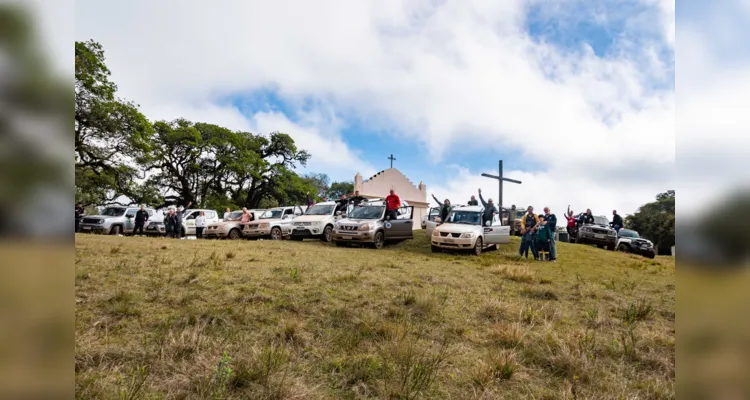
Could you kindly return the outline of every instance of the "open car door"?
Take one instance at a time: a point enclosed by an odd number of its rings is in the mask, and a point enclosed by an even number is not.
[[[504,225],[503,224],[496,214],[492,221],[490,226],[484,226],[484,236],[486,244],[506,244],[510,242],[510,226]]]
[[[405,206],[398,209],[398,217],[394,220],[387,220],[383,222],[386,230],[386,239],[408,239],[413,238],[413,206]]]

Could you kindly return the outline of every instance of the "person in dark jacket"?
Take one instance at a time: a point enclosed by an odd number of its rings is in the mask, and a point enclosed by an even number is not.
[[[543,214],[542,219],[541,225],[548,230],[549,239],[547,239],[549,248],[549,261],[554,262],[556,261],[556,249],[555,240],[556,228],[557,220],[555,215],[551,213],[549,207],[544,207],[544,216]]]
[[[346,215],[347,207],[348,209],[349,199],[347,199],[345,195],[342,195],[339,200],[334,201],[337,203],[335,211],[340,212],[344,215]]]
[[[494,216],[498,213],[498,209],[495,206],[491,198],[486,201],[483,199],[481,189],[478,189],[479,198],[481,202],[484,207],[484,210],[481,223],[483,227],[487,221],[491,222]]]
[[[75,232],[79,232],[79,225],[81,220],[85,215],[85,210],[81,203],[78,203],[75,207]]]
[[[622,217],[618,214],[616,210],[613,210],[613,220],[611,224],[611,225],[615,231],[619,232],[619,231],[624,225]]]
[[[140,235],[143,235],[143,229],[145,224],[149,217],[148,213],[145,209],[145,206],[141,205],[139,210],[136,212],[135,219],[135,223],[133,233],[135,236],[140,230]]]
[[[367,197],[366,199],[365,197],[360,195],[359,191],[355,191],[354,194],[349,200],[352,205],[356,207],[360,205],[362,203],[367,201]]]
[[[474,195],[472,195],[468,203],[468,205],[473,206],[477,206],[479,204]]]
[[[446,199],[441,203],[438,199],[434,194],[432,194],[432,198],[437,202],[440,207],[440,214],[439,214],[442,222],[445,222],[452,208],[451,203],[449,199]]]
[[[587,209],[585,213],[580,216],[579,219],[580,224],[594,224],[594,218],[590,209]]]
[[[174,238],[178,237],[177,224],[177,217],[174,209],[172,207],[168,212],[164,218],[165,232],[165,236],[169,238]]]
[[[184,213],[186,208],[188,208],[192,205],[192,201],[190,201],[187,205],[186,207],[179,206],[175,215],[177,220],[176,223],[176,231],[177,237],[182,238],[184,235],[184,230],[182,224]]]

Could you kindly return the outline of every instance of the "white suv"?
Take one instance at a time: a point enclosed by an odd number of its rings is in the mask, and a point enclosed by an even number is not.
[[[266,211],[259,215],[257,219],[244,226],[243,232],[244,236],[250,238],[254,238],[269,237],[274,240],[279,240],[291,233],[292,222],[295,218],[304,214],[305,206],[290,206],[273,208]]]
[[[135,216],[139,208],[134,207],[111,206],[106,208],[98,215],[91,215],[83,217],[79,226],[80,232],[90,232],[115,235],[132,233],[134,229]],[[150,207],[145,209],[149,216],[148,222],[157,222],[162,220],[163,216],[157,214],[155,210]]]
[[[503,226],[497,215],[494,216],[492,221],[486,221],[485,226],[481,226],[481,219],[484,208],[480,206],[465,206],[463,207],[456,207],[452,209],[445,221],[426,221],[426,227],[428,236],[431,242],[431,248],[433,252],[440,252],[444,250],[471,250],[476,256],[480,255],[483,249],[501,244],[510,243],[510,226]]]
[[[290,238],[293,240],[300,241],[306,238],[318,238],[326,242],[330,242],[332,238],[333,227],[336,220],[344,217],[340,212],[336,213],[337,203],[332,201],[317,203],[308,209],[304,215],[295,218],[292,224],[293,227]]]

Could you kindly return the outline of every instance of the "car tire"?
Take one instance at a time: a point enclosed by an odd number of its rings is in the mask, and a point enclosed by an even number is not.
[[[473,248],[472,253],[476,256],[480,256],[482,252],[483,242],[482,238],[480,237],[478,237],[475,243],[474,250]]]
[[[270,234],[272,240],[281,240],[282,238],[282,233],[280,228],[278,227],[273,227]]]
[[[655,254],[653,253],[649,253],[645,256],[650,259],[654,259],[655,258]]]
[[[236,240],[241,238],[243,236],[242,235],[239,229],[235,228],[234,228],[227,234],[227,238],[231,240]]]
[[[375,235],[374,240],[373,247],[378,250],[383,249],[385,244],[384,235],[382,231],[378,231]]]
[[[324,229],[323,234],[322,232],[321,239],[325,242],[331,242],[332,240],[332,232],[333,228],[332,225],[327,225]]]
[[[111,228],[110,233],[112,235],[118,235],[122,233],[122,228],[120,225],[116,225]]]
[[[434,253],[438,253],[442,252],[442,250],[441,248],[437,246],[431,245],[431,251]]]
[[[625,244],[621,244],[617,247],[617,251],[622,252],[628,253],[629,251],[629,249],[627,245]]]

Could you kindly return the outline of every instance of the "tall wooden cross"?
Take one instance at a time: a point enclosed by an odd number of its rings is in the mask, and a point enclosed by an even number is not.
[[[520,181],[503,177],[503,161],[499,159],[499,175],[495,175],[484,173],[481,174],[482,176],[492,178],[498,180],[499,187],[499,191],[498,202],[497,201],[498,208],[503,207],[503,182],[505,181],[519,184],[523,183]]]
[[[397,159],[392,155],[394,154],[391,154],[388,158],[390,161],[390,168],[393,168],[393,161]]]

